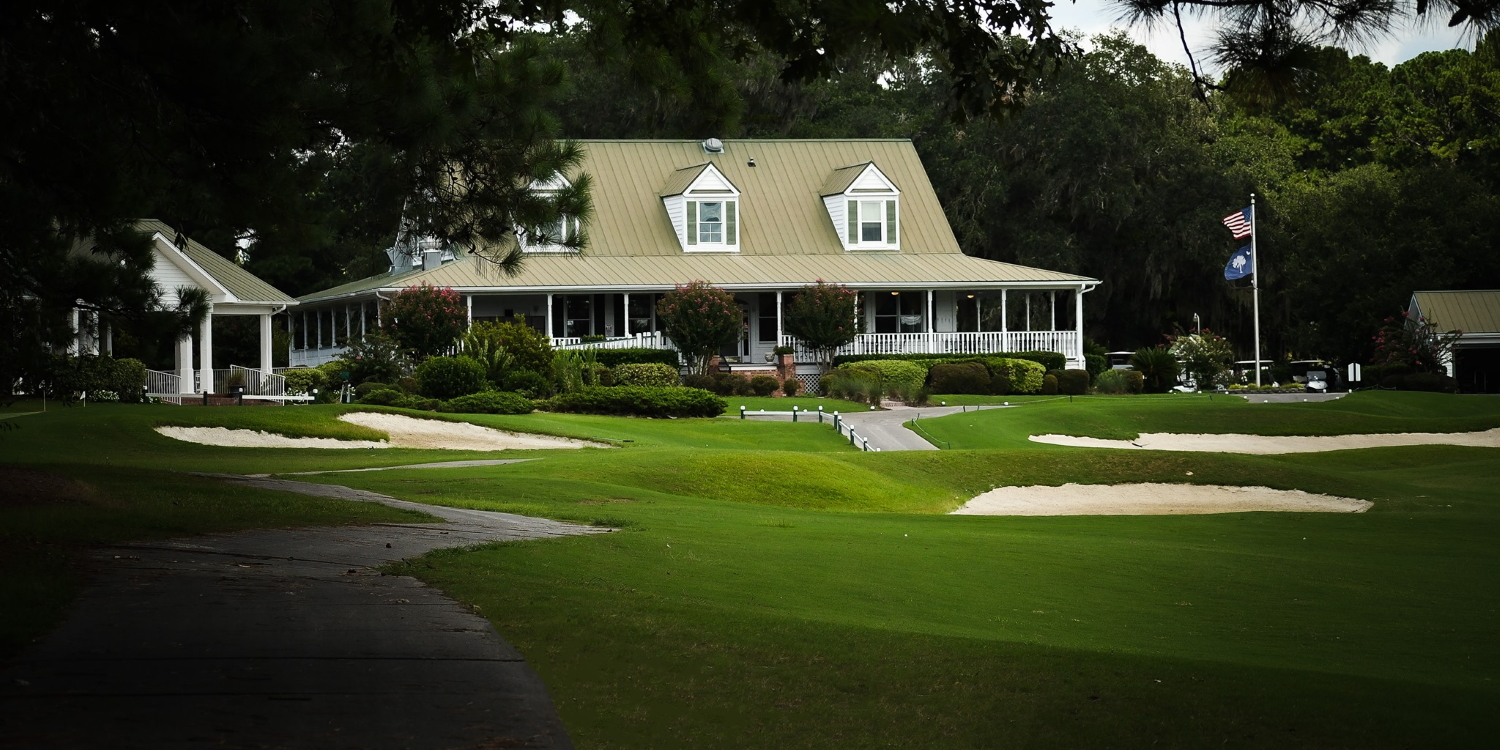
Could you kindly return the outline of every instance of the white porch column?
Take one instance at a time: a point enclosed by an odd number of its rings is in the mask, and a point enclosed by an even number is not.
[[[73,332],[67,352],[68,355],[77,355],[80,351],[80,345],[82,334],[80,322],[81,322],[80,310],[75,306],[70,312],[69,323]]]
[[[553,311],[554,293],[547,293],[547,299],[546,322],[546,334],[549,339],[554,337]]]
[[[199,342],[199,387],[200,391],[212,391],[213,385],[212,318],[212,305],[210,305],[208,312],[200,325]]]
[[[366,308],[366,303],[362,301],[360,305],[361,337],[362,338],[367,335],[368,332]]]
[[[268,375],[272,373],[273,367],[273,339],[272,314],[267,313],[259,316],[260,332],[260,369],[263,374]]]
[[[465,295],[466,303],[467,325],[472,329],[473,321],[473,294]]]
[[[976,332],[982,332],[982,323],[983,319],[982,310],[982,292],[976,291],[974,296],[976,308]]]
[[[623,311],[624,319],[622,323],[622,335],[626,337],[631,336],[630,323],[630,294],[627,292],[623,292]]]
[[[110,356],[113,356],[113,333],[112,326],[103,323],[102,327],[104,339],[105,353]]]
[[[322,332],[321,319],[323,311],[321,309],[314,312],[314,315],[316,323],[316,330],[317,334],[316,339],[318,349],[323,348]]]
[[[1056,311],[1056,291],[1049,291],[1049,311],[1051,319],[1049,330],[1056,331],[1057,320]]]
[[[1032,292],[1028,291],[1025,297],[1025,307],[1026,325],[1025,330],[1029,333],[1032,329]]]
[[[179,378],[179,393],[190,394],[194,392],[193,342],[191,334],[183,334],[178,340],[175,354],[177,374]]]
[[[1003,340],[1008,332],[1008,289],[1001,289],[1001,321],[1002,345],[1009,344]]]
[[[1081,285],[1075,295],[1075,315],[1076,337],[1076,358],[1081,364],[1084,360],[1083,349],[1083,299],[1084,289]]]
[[[926,320],[926,332],[931,333],[935,331],[934,320],[935,311],[934,298],[934,290],[928,289],[926,297],[926,315],[924,316]]]
[[[784,335],[783,306],[783,292],[777,290],[776,295],[776,326],[777,346],[780,346]]]
[[[346,326],[346,345],[352,337],[352,306],[346,303],[344,307]]]

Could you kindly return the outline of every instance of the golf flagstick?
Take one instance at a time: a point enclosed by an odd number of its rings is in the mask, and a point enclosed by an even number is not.
[[[1254,331],[1254,355],[1255,381],[1257,388],[1262,385],[1262,376],[1260,364],[1261,355],[1259,315],[1259,278],[1261,267],[1258,251],[1258,233],[1256,229],[1258,211],[1256,209],[1255,194],[1251,193],[1251,235],[1252,243],[1251,247]]]

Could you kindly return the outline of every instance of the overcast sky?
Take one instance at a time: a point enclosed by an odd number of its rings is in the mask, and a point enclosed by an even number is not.
[[[1465,38],[1462,31],[1446,27],[1440,19],[1415,28],[1401,30],[1364,48],[1350,50],[1357,54],[1365,54],[1375,60],[1392,66],[1427,51],[1457,48],[1473,49],[1472,40]],[[1106,31],[1115,26],[1123,27],[1118,7],[1105,0],[1056,0],[1052,15],[1056,29],[1071,28],[1081,30],[1086,38]],[[1186,65],[1187,61],[1175,25],[1164,25],[1158,29],[1128,28],[1130,35],[1161,58]],[[1207,57],[1202,51],[1211,41],[1212,23],[1208,20],[1184,17],[1187,40],[1200,64],[1204,64]]]

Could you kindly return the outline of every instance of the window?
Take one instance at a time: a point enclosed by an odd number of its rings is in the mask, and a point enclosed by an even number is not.
[[[776,293],[759,293],[758,298],[758,330],[757,341],[761,343],[775,343],[777,339],[777,326]]]
[[[629,298],[628,314],[630,325],[629,331],[633,334],[656,332],[660,330],[660,325],[655,316],[656,305],[662,295],[653,293],[632,293]]]
[[[875,322],[876,333],[909,333],[925,331],[925,292],[875,292]]]
[[[846,201],[847,246],[879,246],[883,248],[889,248],[898,244],[897,217],[898,211],[897,198],[882,198],[877,200],[865,199],[850,199]]]
[[[557,295],[554,304],[554,309],[561,313],[554,325],[557,330],[555,336],[571,338],[593,335],[593,295]]]
[[[702,201],[689,199],[686,203],[687,232],[687,245],[692,246],[709,246],[709,249],[723,249],[737,244],[737,200]]]
[[[699,202],[699,242],[704,244],[719,243],[723,242],[723,228],[722,215],[723,203],[717,202]]]
[[[860,223],[860,242],[883,243],[884,216],[883,201],[859,201]]]
[[[576,218],[563,216],[555,221],[523,231],[523,242],[527,251],[566,251],[571,249],[563,246],[563,243],[576,241],[579,230],[579,224]]]

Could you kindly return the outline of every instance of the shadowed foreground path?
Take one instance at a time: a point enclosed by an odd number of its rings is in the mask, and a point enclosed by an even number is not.
[[[541,681],[486,620],[411,577],[379,575],[373,568],[440,548],[608,531],[523,516],[416,504],[349,488],[272,479],[222,476],[226,480],[279,490],[388,504],[441,516],[447,523],[250,531],[111,548],[98,551],[95,574],[59,630],[25,653],[0,681],[0,746],[51,748],[445,748],[572,747]]]

